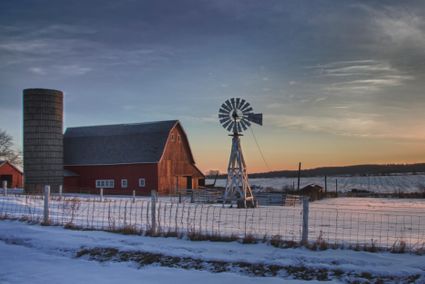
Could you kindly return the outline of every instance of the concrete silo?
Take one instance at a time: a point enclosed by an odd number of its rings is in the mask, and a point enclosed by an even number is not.
[[[57,191],[59,186],[63,184],[63,94],[61,91],[49,89],[25,89],[23,92],[23,112],[24,116],[23,123],[23,130],[24,170],[25,192],[37,192],[41,191],[44,185],[50,185],[52,191]]]

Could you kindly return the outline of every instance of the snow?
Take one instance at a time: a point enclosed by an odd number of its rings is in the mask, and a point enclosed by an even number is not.
[[[425,199],[352,198],[337,198],[335,199],[326,199],[310,203],[308,237],[310,242],[322,239],[331,245],[358,246],[374,245],[380,248],[390,248],[398,242],[405,242],[407,250],[413,251],[423,248],[425,241]],[[235,235],[241,237],[251,234],[259,239],[279,235],[283,240],[300,242],[302,233],[303,211],[301,206],[267,206],[251,209],[224,208],[220,205],[181,203],[173,203],[165,199],[157,203],[155,221],[162,232],[172,231],[185,234],[196,231],[205,235],[215,235],[226,236]],[[131,198],[122,198],[109,197],[105,202],[80,197],[78,203],[68,198],[64,199],[52,198],[50,202],[50,219],[53,224],[64,225],[71,223],[77,227],[104,230],[111,230],[127,227],[133,227],[138,230],[148,230],[152,220],[152,209],[148,200],[141,198],[133,202]],[[36,196],[0,196],[0,213],[9,218],[25,218],[29,220],[41,222],[43,217],[43,200]],[[72,209],[73,204],[77,205]]]
[[[343,250],[310,251],[304,248],[290,249],[279,249],[265,244],[245,245],[238,243],[195,242],[173,238],[156,238],[137,236],[129,236],[97,231],[76,231],[66,230],[60,227],[46,227],[11,221],[0,221],[0,279],[0,283],[107,283],[170,283],[188,283],[201,281],[205,283],[282,283],[282,278],[262,278],[245,276],[237,273],[214,273],[203,271],[161,267],[154,265],[138,268],[134,263],[98,262],[75,257],[76,252],[83,247],[113,247],[123,250],[143,251],[163,254],[215,260],[238,261],[287,265],[302,265],[315,268],[333,268],[348,272],[367,272],[380,276],[391,275],[396,276],[421,275],[420,281],[425,281],[425,257],[411,254],[372,253]],[[303,281],[286,279],[284,283],[303,283]],[[340,283],[335,278],[332,283]]]
[[[338,192],[347,192],[353,189],[369,190],[370,191],[380,193],[396,193],[401,192],[406,193],[413,192],[417,192],[421,190],[425,184],[425,177],[424,173],[419,175],[400,175],[378,176],[331,176],[327,177],[327,183],[328,191],[335,191],[336,187],[336,180],[338,180]],[[266,188],[268,187],[280,190],[284,187],[292,188],[297,185],[297,178],[250,178],[249,180],[251,185]],[[300,188],[310,184],[317,184],[324,187],[324,177],[301,177]],[[224,187],[226,183],[226,179],[217,179],[216,186]],[[214,181],[208,178],[205,183],[212,184]]]

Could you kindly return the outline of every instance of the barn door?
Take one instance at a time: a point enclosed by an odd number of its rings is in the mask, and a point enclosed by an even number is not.
[[[1,175],[0,178],[0,187],[4,186],[3,185],[3,181],[6,181],[7,182],[7,186],[8,188],[12,187],[12,175]]]
[[[186,189],[192,189],[192,178],[191,176],[187,176],[186,178],[187,184]]]

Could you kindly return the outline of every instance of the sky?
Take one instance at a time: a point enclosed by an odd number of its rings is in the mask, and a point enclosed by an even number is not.
[[[186,131],[198,166],[204,172],[214,168],[225,172],[232,139],[219,123],[217,116],[220,105],[228,98],[241,97],[250,102],[255,112],[264,114],[264,126],[254,126],[243,134],[242,145],[249,172],[296,168],[301,161],[304,168],[371,163],[412,163],[425,161],[425,1],[323,1],[185,0],[173,1],[97,0],[87,1],[7,0],[0,2],[0,128],[11,134],[18,146],[22,148],[22,89],[36,87],[58,89],[64,91],[65,127],[179,119]]]

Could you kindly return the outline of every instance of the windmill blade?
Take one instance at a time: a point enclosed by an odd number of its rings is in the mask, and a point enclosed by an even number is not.
[[[243,99],[241,99],[240,106],[241,107],[239,107],[242,112],[243,110],[244,106],[245,108],[245,103],[249,103]]]
[[[219,119],[220,123],[222,124],[230,120],[229,118],[223,118]]]
[[[236,108],[239,109],[240,109],[240,98],[236,98]]]
[[[255,123],[259,125],[262,125],[263,117],[262,113],[257,114],[251,113],[249,114],[248,115],[247,121],[248,119],[251,122]]]
[[[240,119],[240,123],[244,131],[246,130],[248,126],[247,127],[246,122],[243,118],[241,121]]]
[[[225,103],[227,106],[229,110],[229,113],[232,109],[232,106],[229,100],[226,100]]]
[[[220,108],[219,113],[228,114],[231,112],[225,109],[221,109]]]
[[[236,109],[235,98],[231,98],[230,100],[232,107],[232,109]]]
[[[228,112],[232,111],[231,110],[224,102],[221,106],[221,109],[219,110],[223,110],[222,109]]]
[[[242,131],[241,127],[241,123],[240,122],[236,123],[236,124],[238,132],[239,133],[243,132]]]
[[[231,121],[227,128],[228,131],[230,132],[234,126],[235,124],[235,122],[233,121]]]
[[[248,119],[244,117],[241,121],[243,121],[243,123],[245,123],[247,127],[251,126],[251,124],[248,120]]]
[[[250,106],[249,102],[248,102],[244,100],[243,101],[244,104],[241,106],[241,111],[246,111],[244,110]]]
[[[218,116],[221,120],[221,118],[226,118],[230,119],[228,112],[227,114],[221,113],[220,112]]]
[[[252,113],[253,109],[252,107],[249,107],[244,110],[243,111],[244,114],[247,114]]]
[[[227,128],[227,126],[233,121],[229,120],[227,121],[223,124],[222,125],[226,130]]]

